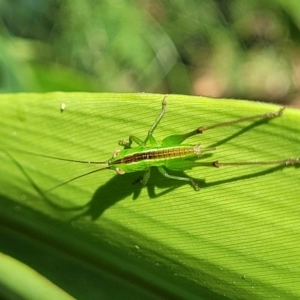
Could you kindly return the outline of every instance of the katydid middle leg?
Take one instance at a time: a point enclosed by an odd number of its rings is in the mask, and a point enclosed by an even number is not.
[[[163,117],[166,111],[167,102],[166,101],[166,97],[167,97],[166,95],[163,99],[162,104],[162,108],[161,112],[153,124],[150,128],[148,132],[148,134],[144,142],[145,145],[150,139],[150,143],[153,145],[157,144],[156,143],[156,141],[153,136],[153,133],[156,128]]]
[[[143,176],[138,177],[136,180],[134,180],[133,184],[139,183],[143,185],[146,185],[148,182],[149,181],[151,168],[150,168],[146,169],[146,170]]]
[[[166,95],[163,99],[162,104],[162,108],[161,112],[153,124],[150,128],[148,132],[148,134],[145,140],[146,141],[143,141],[140,139],[134,136],[129,136],[129,141],[127,142],[123,140],[121,140],[119,141],[119,145],[124,146],[124,148],[131,148],[132,141],[133,142],[134,142],[140,146],[145,146],[147,143],[149,139],[151,144],[152,145],[156,145],[157,143],[153,136],[153,133],[160,121],[163,117],[165,113],[167,104],[166,99],[167,96]]]
[[[159,167],[158,168],[159,172],[164,176],[168,178],[182,181],[186,181],[190,183],[194,188],[195,190],[199,190],[199,187],[197,183],[193,180],[191,178],[178,176],[168,174],[167,170],[162,166],[161,166]]]

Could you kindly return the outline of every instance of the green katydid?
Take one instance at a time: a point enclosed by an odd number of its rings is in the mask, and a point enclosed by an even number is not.
[[[199,143],[195,145],[187,144],[182,144],[186,139],[195,135],[201,134],[208,130],[256,119],[270,119],[281,116],[285,107],[280,108],[277,112],[268,113],[246,117],[231,121],[224,122],[209,126],[201,126],[192,131],[185,134],[178,134],[169,136],[163,139],[161,143],[157,142],[153,135],[153,133],[163,117],[166,111],[167,102],[164,96],[161,112],[151,127],[144,141],[135,136],[129,136],[129,142],[123,140],[119,141],[119,145],[124,149],[114,151],[112,157],[106,161],[85,161],[61,158],[14,149],[16,151],[47,158],[78,163],[95,164],[108,164],[103,168],[99,168],[75,177],[48,190],[49,191],[75,180],[93,173],[104,170],[109,169],[113,170],[120,174],[130,173],[140,171],[145,171],[144,175],[139,181],[145,186],[149,180],[151,167],[157,167],[160,173],[167,178],[189,182],[193,186],[195,190],[200,190],[197,184],[192,178],[170,175],[167,171],[167,169],[174,171],[183,171],[194,167],[201,166],[217,167],[224,166],[266,165],[291,165],[300,164],[300,157],[273,161],[232,162],[221,162],[217,161],[205,162],[199,162],[195,161],[205,152],[212,151],[216,148],[202,148]],[[133,142],[137,144],[137,147],[132,147]]]

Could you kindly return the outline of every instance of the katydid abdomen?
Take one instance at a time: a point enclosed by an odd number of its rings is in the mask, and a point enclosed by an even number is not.
[[[201,149],[200,145],[181,145],[174,147],[166,147],[162,146],[152,147],[145,147],[141,146],[136,148],[128,149],[123,150],[114,157],[108,161],[109,166],[116,169],[119,174],[121,174],[139,171],[143,171],[153,166],[157,167],[162,166],[167,166],[169,169],[179,169],[174,166],[173,168],[171,167],[175,164],[172,162],[178,162],[179,159],[184,160],[190,158],[202,156],[202,152],[209,150],[207,149]]]

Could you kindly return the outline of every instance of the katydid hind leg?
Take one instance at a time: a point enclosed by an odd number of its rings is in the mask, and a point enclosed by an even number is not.
[[[260,166],[265,165],[289,166],[293,166],[300,165],[300,157],[295,157],[297,158],[289,158],[280,160],[268,161],[251,161],[231,162],[222,162],[216,161],[208,163],[206,164],[210,165],[209,164],[214,167],[233,166],[251,166],[256,165]],[[198,165],[202,165],[204,164],[198,163],[196,164]]]
[[[164,176],[168,178],[177,180],[189,182],[194,188],[195,190],[199,190],[200,189],[197,183],[193,180],[191,178],[178,176],[168,174],[167,170],[163,167],[162,166],[158,167],[159,172]]]
[[[227,121],[208,126],[201,126],[199,127],[195,130],[189,133],[190,136],[198,134],[202,134],[205,131],[213,129],[220,127],[230,126],[234,124],[250,121],[261,119],[261,120],[265,119],[267,120],[279,117],[284,113],[285,107],[281,107],[278,111],[255,115],[249,116],[250,117],[245,117],[229,121]]]
[[[181,144],[186,139],[195,135],[201,134],[208,130],[214,129],[220,127],[230,126],[234,124],[260,119],[272,119],[278,117],[280,117],[283,113],[285,109],[285,107],[281,107],[277,112],[273,112],[246,117],[237,119],[236,120],[228,121],[223,122],[208,126],[201,126],[192,131],[185,134],[177,135],[173,135],[166,138],[162,141],[162,144],[166,146],[172,146]]]
[[[221,162],[217,160],[216,161],[198,162],[193,162],[193,167],[205,167],[203,166],[210,167],[214,167],[216,168],[230,166],[261,166],[266,165],[266,166],[270,165],[277,166],[295,166],[299,165],[300,167],[300,157],[295,157],[297,158],[289,158],[280,160],[268,161],[249,161],[225,162]]]

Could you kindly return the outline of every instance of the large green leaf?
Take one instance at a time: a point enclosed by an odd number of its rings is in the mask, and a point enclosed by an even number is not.
[[[259,166],[212,168],[196,168],[185,173],[197,180],[202,189],[196,193],[189,184],[165,178],[154,168],[147,188],[133,183],[140,173],[117,175],[112,171],[106,170],[82,178],[47,193],[42,192],[71,178],[100,167],[46,159],[10,150],[1,152],[0,205],[0,225],[4,243],[0,249],[31,266],[76,298],[96,299],[100,294],[107,298],[126,295],[137,298],[170,297],[214,299],[273,299],[279,297],[288,299],[299,298],[300,259],[299,246],[300,222],[300,167]],[[96,161],[107,160],[118,147],[116,143],[132,134],[143,139],[161,109],[162,95],[136,94],[108,94],[52,93],[48,94],[17,94],[0,96],[0,142],[3,149],[12,148],[65,158]],[[203,156],[202,161],[239,161],[274,160],[300,156],[300,112],[287,108],[282,117],[266,121],[248,122],[215,129],[190,139],[191,143],[217,147],[216,152]],[[188,132],[201,125],[208,125],[261,113],[278,111],[279,107],[273,105],[240,101],[169,95],[167,112],[154,134],[158,141],[171,134]],[[67,106],[61,111],[62,102]]]

